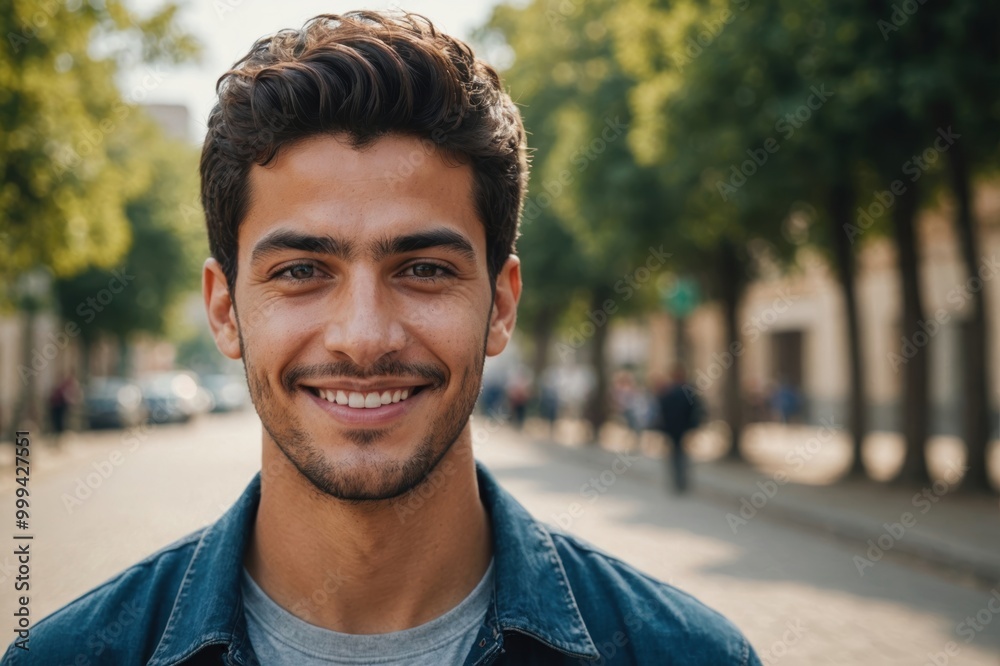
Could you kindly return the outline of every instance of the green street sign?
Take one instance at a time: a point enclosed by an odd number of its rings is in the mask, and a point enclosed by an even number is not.
[[[685,318],[700,304],[700,295],[697,282],[691,278],[680,277],[673,280],[662,292],[662,304],[671,315],[677,318]]]

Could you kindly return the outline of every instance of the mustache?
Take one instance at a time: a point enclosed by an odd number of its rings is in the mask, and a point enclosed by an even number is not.
[[[363,380],[372,378],[401,377],[406,378],[419,377],[428,381],[434,389],[444,384],[446,377],[445,372],[437,365],[422,363],[408,363],[392,359],[382,360],[380,359],[366,369],[348,361],[343,361],[295,367],[288,370],[282,377],[282,384],[286,391],[294,392],[305,379],[318,378],[346,377]]]

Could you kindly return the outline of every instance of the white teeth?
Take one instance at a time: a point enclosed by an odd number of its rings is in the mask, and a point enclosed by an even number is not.
[[[318,396],[329,402],[360,409],[373,408],[406,400],[411,393],[410,389],[387,390],[380,392],[362,392],[317,388],[315,390]]]

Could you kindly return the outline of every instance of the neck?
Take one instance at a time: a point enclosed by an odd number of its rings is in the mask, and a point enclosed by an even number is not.
[[[436,477],[434,486],[422,485],[396,499],[355,505],[320,493],[303,477],[265,433],[261,486],[261,500],[245,564],[254,580],[274,602],[311,624],[344,633],[367,634],[397,631],[417,626],[446,613],[468,595],[484,575],[492,555],[492,539],[488,517],[480,499],[471,444],[471,430],[467,427],[428,478]]]

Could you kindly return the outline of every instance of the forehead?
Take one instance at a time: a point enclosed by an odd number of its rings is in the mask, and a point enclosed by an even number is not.
[[[485,231],[475,208],[471,165],[457,161],[428,141],[408,136],[388,135],[361,149],[354,149],[345,137],[321,134],[284,147],[268,166],[253,165],[249,176],[250,196],[246,215],[239,231],[240,261],[246,260],[248,251],[255,241],[278,228],[319,235],[326,235],[360,244],[420,231],[429,227],[450,228],[465,236],[481,256],[485,256]]]

